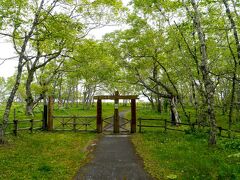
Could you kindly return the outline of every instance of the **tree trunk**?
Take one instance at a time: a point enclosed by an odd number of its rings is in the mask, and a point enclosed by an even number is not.
[[[178,123],[182,123],[181,122],[176,106],[176,104],[175,99],[177,98],[173,97],[170,99],[170,105],[171,113],[172,121],[176,122],[175,123],[176,126]]]
[[[76,85],[76,107],[79,107],[79,96],[78,83]],[[78,81],[77,80],[77,82],[78,82]]]
[[[30,70],[28,73],[27,81],[26,82],[26,87],[25,85],[26,89],[26,115],[33,115],[33,112],[34,100],[32,95],[31,86],[32,81],[33,83],[34,71]]]
[[[195,108],[196,120],[198,122],[199,115],[198,111],[199,107],[198,108],[198,103],[196,95],[195,87],[194,82],[191,83],[192,89],[192,95],[194,107]]]
[[[67,100],[66,104],[66,108],[68,108],[69,104],[70,97],[71,93],[71,86],[70,88],[69,86],[67,99],[66,102]]]
[[[44,0],[42,0],[40,3],[39,7],[35,15],[34,20],[31,27],[30,31],[25,35],[23,43],[21,47],[21,52],[19,52],[19,58],[17,71],[17,75],[15,81],[15,83],[10,94],[9,98],[8,98],[5,110],[3,117],[3,131],[7,126],[7,124],[10,112],[11,107],[16,93],[20,84],[22,73],[23,67],[24,53],[25,53],[28,42],[32,35],[35,29],[38,24],[39,16],[39,14],[42,9],[44,2]],[[14,45],[15,43],[15,37],[13,37]]]
[[[62,85],[63,77],[62,76],[64,75],[61,75],[59,85],[58,98],[58,109],[63,106],[62,97]]]
[[[151,105],[152,110],[156,109],[155,108],[155,105],[153,100],[152,93],[149,95],[143,91],[142,90],[142,94],[146,97],[147,97],[147,98]]]
[[[83,93],[82,104],[83,109],[84,111],[86,100],[87,92],[85,90]]]
[[[236,72],[234,72],[234,75],[232,81],[232,86],[231,95],[230,104],[228,117],[229,119],[229,125],[228,123],[229,127],[228,126],[229,130],[230,131],[231,131],[232,123],[232,119],[234,107],[235,95],[236,78],[236,74],[235,74]],[[229,135],[230,137],[230,134]]]
[[[235,99],[236,83],[236,75],[238,70],[238,66],[240,59],[240,43],[238,35],[237,27],[230,10],[227,0],[223,0],[223,3],[226,9],[226,13],[228,17],[229,21],[231,25],[231,28],[233,32],[234,40],[235,38],[235,43],[237,48],[236,49],[237,54],[238,62],[237,61],[229,40],[228,35],[228,33],[226,33],[227,35],[228,46],[234,61],[234,63],[232,83],[231,98],[229,110],[229,130],[231,130],[232,122],[233,111],[234,107],[233,107]],[[233,5],[235,11],[235,5],[232,1]],[[238,17],[237,11],[236,14]],[[230,132],[229,135],[230,137]]]
[[[216,135],[217,133],[215,116],[214,107],[214,95],[215,89],[213,86],[214,83],[213,82],[210,77],[208,63],[207,50],[205,38],[201,25],[200,21],[200,17],[198,9],[196,2],[196,0],[191,0],[191,3],[193,7],[194,11],[194,19],[195,27],[197,32],[200,45],[200,50],[202,58],[201,59],[201,63],[200,68],[202,75],[205,92],[204,94],[206,102],[210,125],[210,129],[209,145],[215,145],[216,143]]]
[[[157,107],[157,111],[158,113],[162,113],[162,105],[161,100],[158,94],[156,99]]]
[[[3,117],[3,131],[7,126],[8,120],[13,101],[14,101],[14,98],[20,84],[22,74],[23,66],[22,64],[23,58],[24,57],[20,56],[18,66],[17,75],[15,81],[15,83],[10,94],[9,98],[8,98],[5,110]]]

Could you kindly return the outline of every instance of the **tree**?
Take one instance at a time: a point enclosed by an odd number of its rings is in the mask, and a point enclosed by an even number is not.
[[[14,45],[15,50],[19,57],[17,75],[15,84],[9,97],[3,119],[6,123],[8,120],[9,112],[15,95],[19,86],[23,69],[26,66],[29,73],[29,77],[26,83],[27,105],[29,109],[29,114],[31,114],[31,105],[33,101],[31,95],[31,84],[34,72],[38,69],[57,57],[66,53],[67,47],[69,48],[70,44],[77,39],[80,39],[84,37],[93,29],[105,25],[118,16],[112,16],[112,14],[116,15],[121,7],[121,1],[91,1],[77,2],[53,0],[47,2],[43,0],[35,1],[11,1],[5,0],[0,9],[7,15],[0,20],[6,27],[0,34],[11,38]],[[104,10],[108,11],[109,15],[105,15]]]
[[[227,15],[230,26],[231,27],[230,30],[232,30],[234,39],[235,39],[235,50],[236,48],[235,52],[234,49],[231,44],[229,37],[229,33],[230,32],[226,31],[226,35],[228,47],[232,57],[234,63],[232,77],[232,83],[231,96],[229,112],[229,130],[231,130],[232,123],[233,109],[234,104],[235,100],[235,96],[237,79],[237,75],[239,67],[240,61],[240,44],[239,37],[237,29],[236,21],[235,21],[233,13],[231,11],[228,3],[227,0],[224,0],[222,1],[225,7],[226,11],[226,15]],[[231,4],[232,5],[235,13],[236,18],[239,18],[238,14],[236,10],[236,5],[233,0]]]
[[[25,55],[28,44],[30,40],[33,35],[36,28],[39,22],[39,18],[40,14],[43,9],[44,0],[42,0],[40,3],[35,6],[34,11],[35,12],[32,18],[33,19],[29,19],[29,23],[25,25],[24,32],[24,36],[21,37],[18,31],[24,29],[21,26],[23,22],[23,18],[27,12],[26,4],[24,4],[23,8],[20,2],[14,9],[16,12],[16,14],[10,16],[9,19],[12,19],[12,23],[11,21],[10,26],[12,33],[13,34],[9,34],[1,33],[0,34],[8,36],[13,39],[12,40],[14,45],[14,48],[19,57],[18,62],[17,73],[14,86],[13,87],[11,91],[10,95],[8,99],[3,118],[4,124],[3,128],[6,128],[10,111],[14,98],[20,84],[23,68],[26,62],[28,62],[24,60],[26,59]]]
[[[179,95],[176,84],[175,79],[173,82],[173,73],[170,74],[165,66],[171,65],[168,62],[168,58],[164,53],[165,49],[172,48],[164,45],[164,37],[163,32],[160,28],[155,31],[149,24],[148,26],[147,20],[140,17],[138,17],[134,14],[129,16],[129,21],[132,28],[122,32],[118,32],[112,35],[113,38],[109,37],[109,41],[116,43],[116,45],[121,51],[120,55],[125,63],[126,69],[130,70],[135,77],[135,81],[138,81],[138,84],[142,86],[147,90],[152,92],[155,96],[158,109],[160,112],[161,104],[161,98],[166,98],[170,100],[171,104],[171,111],[173,115],[173,119],[178,123],[180,120],[178,113],[176,109],[176,100]]]

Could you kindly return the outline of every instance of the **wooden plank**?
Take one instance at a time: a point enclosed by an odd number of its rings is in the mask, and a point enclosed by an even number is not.
[[[70,118],[82,119],[86,118],[87,119],[94,119],[97,117],[95,116],[51,116],[55,119],[59,119],[57,118],[62,119],[72,119]]]
[[[166,119],[153,118],[146,118],[148,119],[144,118],[138,118],[138,120],[147,121],[155,121],[153,120],[158,121],[164,121]]]
[[[183,130],[177,129],[167,128],[167,130],[179,131],[180,132],[186,132]]]
[[[144,127],[158,127],[165,128],[165,126],[155,125],[141,125],[143,124],[137,126]]]
[[[18,128],[17,132],[18,131],[20,131],[31,130],[31,127],[26,127],[24,128]]]
[[[127,95],[123,96],[119,95],[103,95],[101,96],[94,96],[94,99],[101,99],[99,100],[106,99],[112,99],[110,100],[119,99],[138,99],[138,96],[136,95]]]
[[[41,122],[44,120],[33,120],[34,123]]]
[[[27,123],[31,122],[31,119],[27,120],[18,120],[18,123]]]

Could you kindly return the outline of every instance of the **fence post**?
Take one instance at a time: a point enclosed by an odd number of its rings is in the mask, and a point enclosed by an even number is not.
[[[47,125],[48,127],[48,131],[52,131],[53,129],[53,108],[54,100],[52,96],[49,97],[48,108],[48,121]]]
[[[167,130],[167,121],[168,120],[164,119],[164,125],[165,133]]]
[[[65,122],[63,117],[62,119],[62,124],[64,130],[65,128]]]
[[[14,109],[14,118],[13,123],[14,121],[14,127],[13,132],[16,137],[17,135],[18,125],[17,127],[18,121],[16,119],[16,109]]]
[[[32,134],[33,130],[33,119],[31,119],[30,122],[30,131]]]
[[[115,98],[114,101],[114,116],[113,129],[114,133],[119,133],[120,129],[119,118],[119,100],[118,98]],[[116,97],[119,96],[119,92],[117,91],[116,90],[115,95]]]
[[[136,99],[131,99],[131,133],[136,133]]]
[[[14,120],[13,123],[14,121],[14,128],[13,132],[15,136],[17,136],[18,124],[18,120]]]
[[[46,105],[44,105],[43,117],[42,120],[43,118],[42,124],[42,128],[43,130],[47,130],[47,125],[48,111],[48,106]]]
[[[102,103],[101,99],[98,99],[97,102],[97,131],[98,133],[102,133],[102,125],[103,127],[102,120]]]
[[[74,115],[73,117],[73,129],[75,133],[76,131],[76,119]]]
[[[85,121],[85,131],[87,131],[88,127],[88,123],[89,122]]]

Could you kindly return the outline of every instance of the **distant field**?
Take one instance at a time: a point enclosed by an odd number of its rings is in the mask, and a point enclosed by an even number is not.
[[[90,115],[88,116],[96,115],[96,103],[88,109],[87,110],[82,104],[76,105],[77,104],[71,105],[70,105],[67,107],[59,107],[59,109],[56,103],[54,106],[54,115],[68,115],[85,116]],[[16,111],[16,118],[20,120],[23,119],[30,119],[28,118],[40,119],[42,118],[43,106],[42,104],[38,105],[34,110],[34,116],[32,117],[26,116],[25,113],[25,103],[14,103],[11,109],[10,116],[10,120],[13,120],[14,114],[14,108]],[[109,102],[107,103],[103,103],[102,109],[103,111],[103,116],[106,116],[113,115],[114,111],[114,107],[113,102]],[[5,107],[5,104],[0,104],[0,117],[3,115]],[[120,111],[123,110],[129,109],[130,111],[130,105],[129,105],[126,107],[120,104],[119,109]]]

